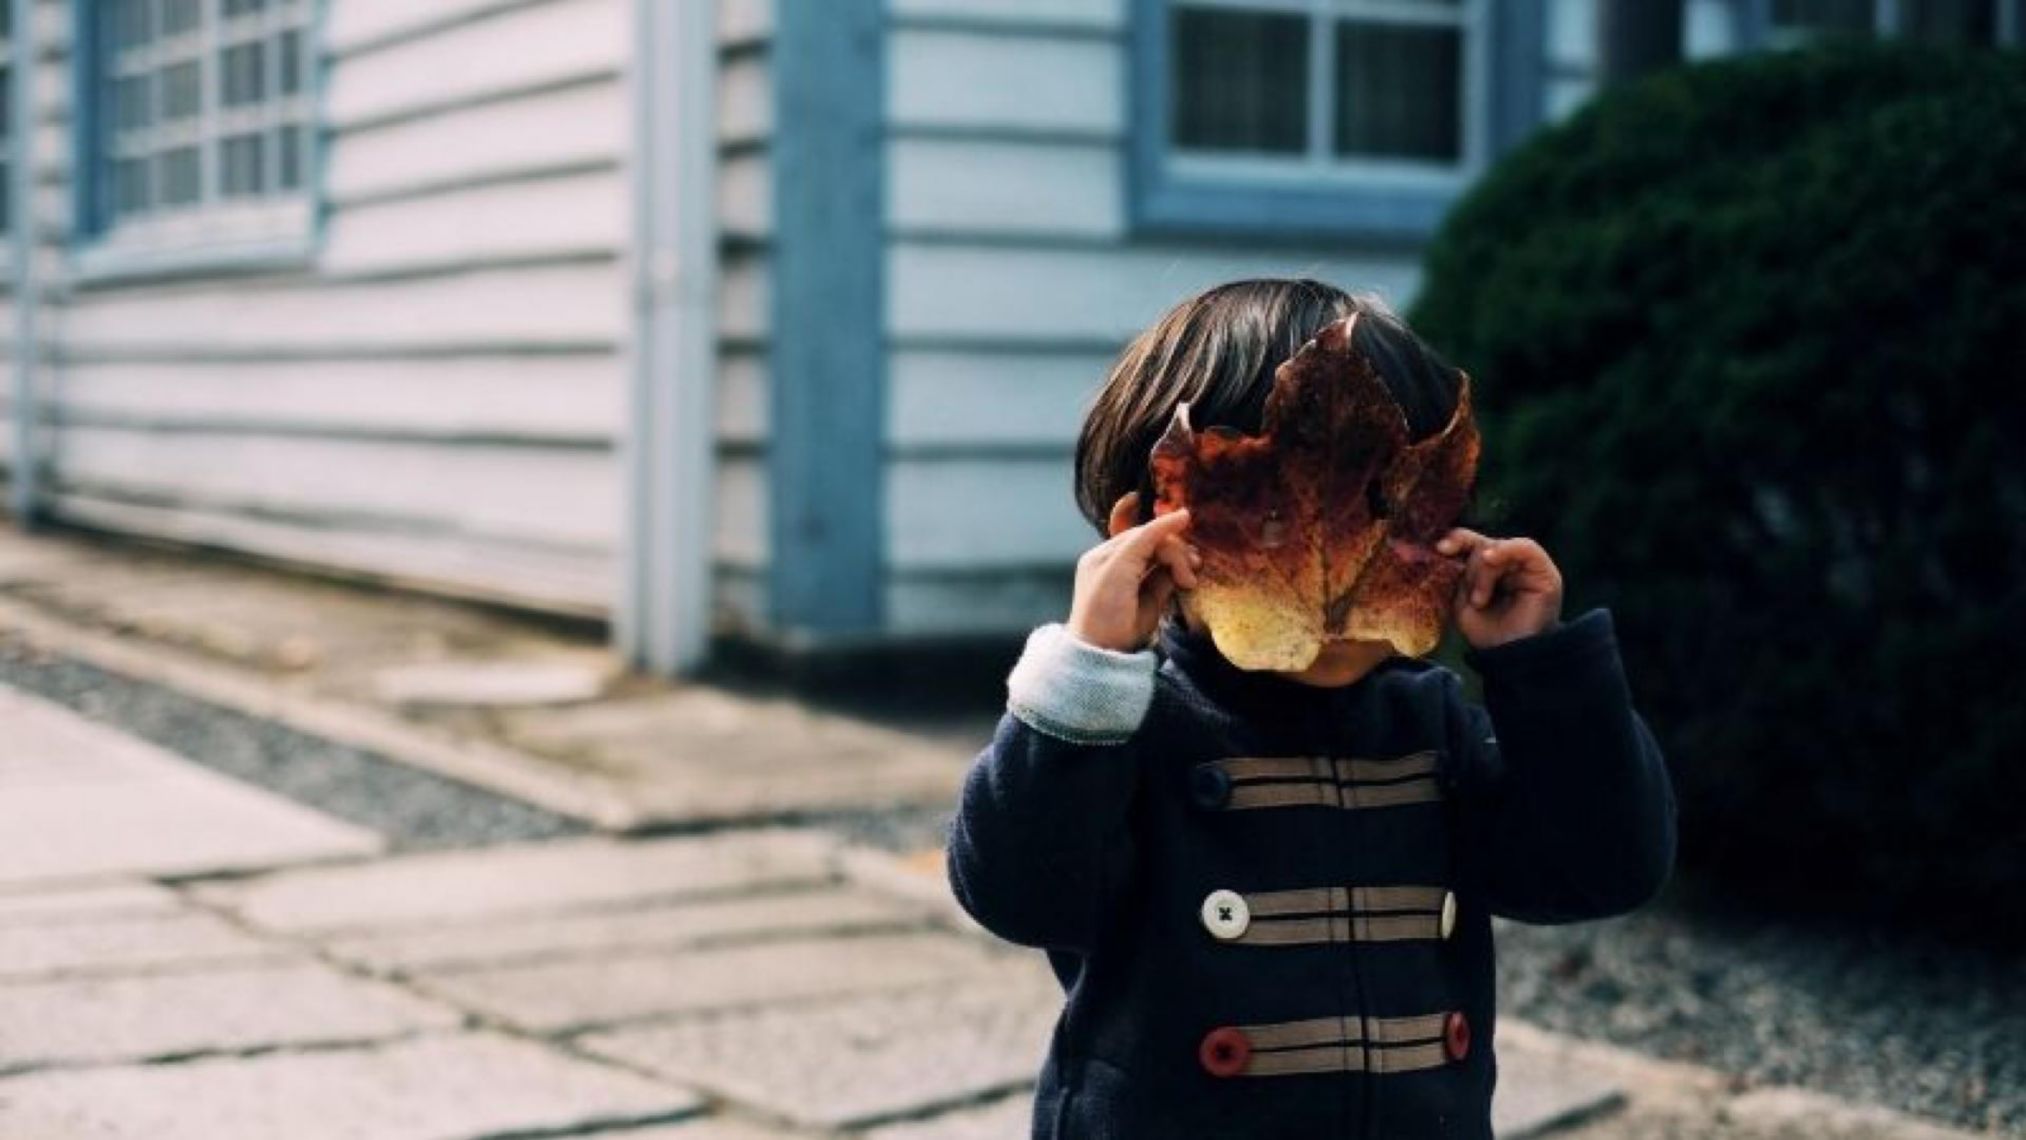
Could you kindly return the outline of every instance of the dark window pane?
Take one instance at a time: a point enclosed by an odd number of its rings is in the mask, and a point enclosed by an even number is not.
[[[1995,42],[1994,9],[1992,0],[1901,0],[1903,33],[1910,38],[1933,43],[1964,45],[1989,45]]]
[[[166,67],[161,74],[161,118],[165,121],[175,121],[199,114],[201,100],[201,66],[196,60]]]
[[[223,7],[224,15],[228,18],[258,12],[264,7],[265,0],[224,0]]]
[[[115,42],[119,47],[134,47],[144,44],[153,37],[153,0],[113,0],[116,5],[114,12]]]
[[[1307,150],[1308,19],[1304,16],[1183,8],[1173,10],[1171,65],[1172,143],[1179,148],[1300,155]]]
[[[200,151],[195,146],[186,146],[163,152],[158,158],[158,184],[157,200],[164,206],[187,205],[199,200],[202,188]]]
[[[1455,162],[1462,157],[1461,79],[1462,73],[1462,33],[1458,28],[1345,22],[1336,25],[1337,71],[1334,148],[1338,155]]]
[[[220,97],[223,105],[229,107],[259,102],[266,95],[265,57],[266,45],[261,41],[228,46],[222,53],[222,85]]]
[[[11,172],[6,162],[0,160],[0,232],[4,232],[11,228],[12,220],[12,204],[11,200],[12,186]]]
[[[1814,33],[1846,33],[1867,34],[1873,30],[1875,15],[1874,0],[1772,0],[1771,20],[1775,27]]]
[[[120,159],[113,164],[112,176],[116,212],[123,215],[145,212],[150,206],[150,165],[146,159]]]
[[[160,20],[161,34],[165,36],[175,35],[195,30],[200,25],[202,8],[200,0],[162,0]]]
[[[276,130],[274,140],[278,153],[278,187],[282,189],[298,189],[303,183],[303,141],[306,133],[297,125],[285,125]]]
[[[0,140],[5,140],[10,136],[13,129],[13,117],[12,108],[13,98],[11,68],[0,66]]]
[[[300,31],[293,30],[282,33],[276,40],[275,49],[278,55],[279,75],[278,81],[281,94],[296,94],[302,90],[302,39]]]
[[[122,77],[115,82],[114,101],[114,120],[117,129],[125,130],[145,129],[151,123],[151,101],[152,77],[145,75]]]
[[[265,138],[258,133],[228,137],[222,140],[219,148],[220,170],[220,194],[225,197],[253,196],[263,192],[265,185]]]

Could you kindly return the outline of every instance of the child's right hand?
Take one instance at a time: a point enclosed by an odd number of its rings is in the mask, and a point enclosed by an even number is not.
[[[1133,652],[1145,648],[1176,589],[1194,589],[1200,557],[1179,537],[1190,523],[1187,509],[1164,514],[1142,525],[1121,527],[1120,512],[1114,511],[1113,536],[1078,558],[1068,631],[1089,645],[1121,652]]]

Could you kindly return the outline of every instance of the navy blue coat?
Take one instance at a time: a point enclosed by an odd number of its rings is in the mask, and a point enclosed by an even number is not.
[[[951,886],[966,911],[1002,939],[1044,949],[1067,994],[1039,1080],[1032,1134],[1038,1140],[1219,1140],[1234,1137],[1490,1138],[1489,1109],[1495,1077],[1492,915],[1547,924],[1619,915],[1652,897],[1669,875],[1676,845],[1674,796],[1658,749],[1630,700],[1608,612],[1598,609],[1536,636],[1468,655],[1484,682],[1484,707],[1465,701],[1456,673],[1425,661],[1395,657],[1349,686],[1325,690],[1234,668],[1203,637],[1166,625],[1152,703],[1138,731],[1121,744],[1081,745],[1038,731],[1009,711],[968,773],[947,849]]]

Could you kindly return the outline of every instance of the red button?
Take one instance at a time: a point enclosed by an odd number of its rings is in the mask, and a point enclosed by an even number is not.
[[[1250,1056],[1250,1043],[1245,1034],[1235,1027],[1220,1027],[1207,1033],[1199,1047],[1199,1061],[1207,1072],[1216,1077],[1231,1077],[1239,1075],[1246,1069]]]
[[[1452,1012],[1446,1017],[1443,1034],[1445,1051],[1450,1060],[1463,1060],[1468,1054],[1471,1041],[1469,1023],[1462,1012]]]

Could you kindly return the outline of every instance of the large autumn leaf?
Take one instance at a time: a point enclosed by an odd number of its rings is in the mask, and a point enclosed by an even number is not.
[[[1354,314],[1327,326],[1277,369],[1257,437],[1218,426],[1195,432],[1184,403],[1151,455],[1158,514],[1186,507],[1192,511],[1189,540],[1203,555],[1196,588],[1182,597],[1189,616],[1208,628],[1220,653],[1243,669],[1292,671],[1308,667],[1329,640],[1383,640],[1410,657],[1425,654],[1439,641],[1462,564],[1431,549],[1466,506],[1481,444],[1471,411],[1468,377],[1462,377],[1455,411],[1441,432],[1411,444],[1406,418],[1367,358],[1353,347]]]

